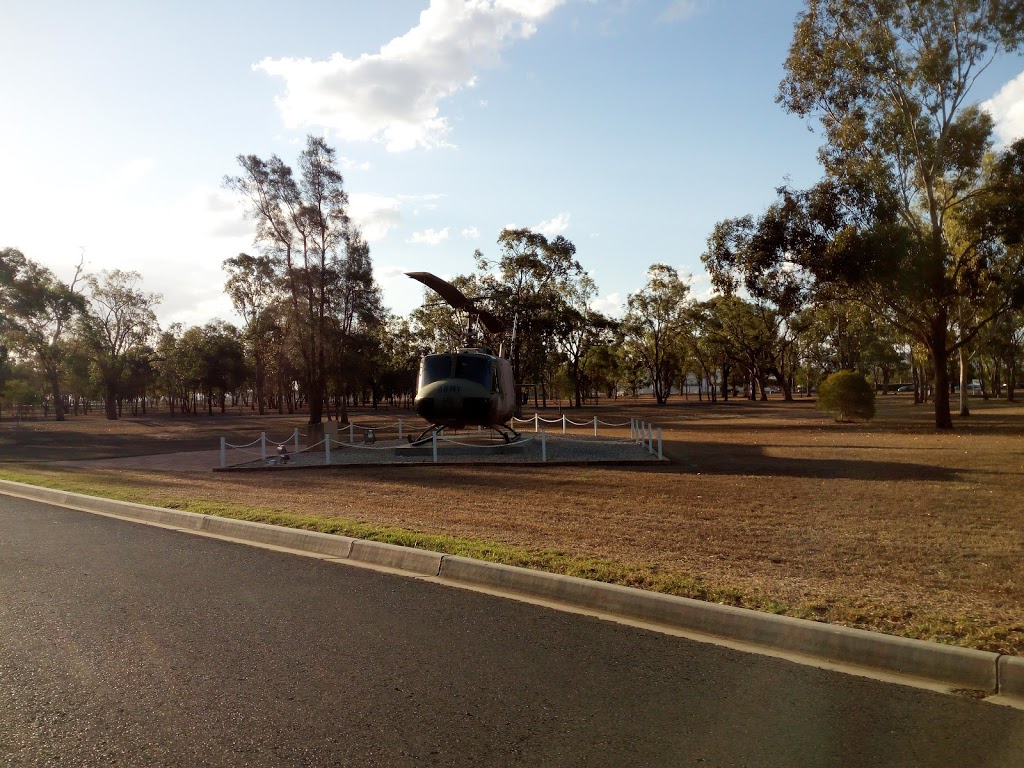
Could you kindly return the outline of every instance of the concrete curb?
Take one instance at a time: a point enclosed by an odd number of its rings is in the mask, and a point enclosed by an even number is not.
[[[999,659],[997,676],[998,680],[998,694],[1024,699],[1024,657],[1002,655]]]
[[[90,512],[106,514],[202,534],[219,536],[381,566],[423,576],[562,603],[573,607],[655,623],[833,663],[846,664],[909,676],[955,688],[975,689],[1012,697],[1024,697],[1024,657],[1009,656],[781,616],[571,577],[370,541],[105,499],[0,480],[0,492]]]

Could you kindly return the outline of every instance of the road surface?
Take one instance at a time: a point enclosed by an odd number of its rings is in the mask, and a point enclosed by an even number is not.
[[[859,678],[405,577],[155,528],[0,496],[0,765],[151,766],[878,766],[1024,766],[1024,712],[977,701]]]

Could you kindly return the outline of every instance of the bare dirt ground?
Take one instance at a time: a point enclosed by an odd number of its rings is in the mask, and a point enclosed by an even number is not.
[[[214,459],[221,435],[240,444],[268,431],[287,435],[303,418],[241,415],[105,420],[72,416],[66,423],[0,421],[0,477],[106,493],[145,502],[359,533],[400,530],[425,536],[424,545],[445,549],[450,541],[477,542],[479,556],[852,626],[1024,655],[1024,405],[973,399],[973,414],[948,435],[934,431],[930,406],[915,406],[906,395],[879,397],[879,416],[869,424],[836,424],[807,402],[707,403],[676,401],[661,409],[648,402],[621,400],[570,414],[572,418],[644,418],[662,426],[670,466],[502,467],[419,466],[343,468],[235,475],[201,469],[120,467],[104,462],[59,467],[49,462],[205,450]],[[357,422],[395,419],[398,412],[371,414],[359,410],[351,416]]]

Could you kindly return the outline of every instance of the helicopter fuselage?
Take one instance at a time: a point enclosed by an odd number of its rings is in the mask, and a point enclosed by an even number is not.
[[[507,359],[495,355],[485,348],[463,348],[453,353],[426,355],[421,360],[419,382],[414,404],[417,414],[432,424],[457,429],[469,426],[488,426],[505,424],[515,413],[515,388],[511,365]]]

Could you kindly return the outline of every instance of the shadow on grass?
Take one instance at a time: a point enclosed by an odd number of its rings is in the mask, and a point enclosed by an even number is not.
[[[858,459],[832,458],[800,458],[769,456],[764,454],[763,446],[724,445],[716,443],[688,443],[685,447],[674,445],[665,453],[674,463],[669,467],[657,467],[648,471],[750,476],[864,480],[884,482],[895,481],[962,481],[971,471],[926,464]]]

